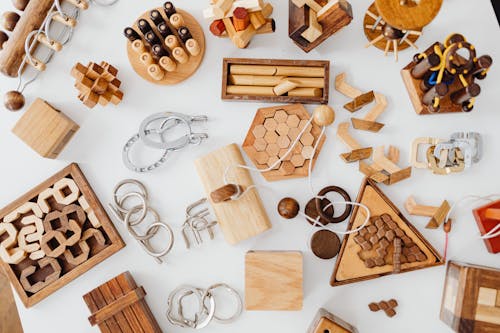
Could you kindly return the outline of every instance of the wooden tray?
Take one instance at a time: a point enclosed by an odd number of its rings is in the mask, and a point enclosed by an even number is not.
[[[63,255],[56,258],[61,268],[61,275],[54,282],[50,283],[42,289],[34,293],[27,292],[23,287],[20,281],[20,275],[22,270],[31,265],[36,266],[38,262],[27,257],[18,264],[8,264],[0,260],[2,266],[24,305],[30,307],[44,299],[124,247],[125,245],[88,182],[77,164],[73,163],[68,166],[28,192],[4,208],[0,210],[0,221],[3,221],[5,216],[27,202],[35,200],[41,192],[51,187],[62,178],[69,178],[73,179],[80,191],[79,197],[83,196],[87,201],[101,225],[98,229],[105,238],[105,244],[102,246],[97,243],[94,238],[88,239],[87,244],[91,250],[88,259],[79,265],[74,266],[67,262]],[[50,269],[40,269],[30,277],[35,280],[45,280],[46,276],[52,273]],[[53,197],[49,197],[49,204],[51,211],[64,209],[64,205],[57,203]],[[13,223],[18,230],[22,226],[21,219],[31,214],[21,214]],[[85,213],[86,220],[81,226],[83,232],[92,226],[87,214]]]
[[[273,102],[282,103],[327,104],[329,97],[329,87],[330,61],[310,60],[289,60],[267,59],[237,58],[223,58],[222,79],[222,90],[221,97],[223,100],[246,101],[252,101]],[[289,66],[312,67],[324,67],[325,71],[323,93],[323,95],[318,97],[283,96],[269,96],[247,95],[239,95],[227,94],[227,90],[229,75],[229,67],[234,64],[249,65]]]
[[[136,73],[144,79],[152,83],[162,85],[172,85],[183,81],[193,75],[200,65],[203,59],[205,51],[205,39],[203,31],[200,25],[192,15],[183,10],[176,8],[176,10],[183,18],[185,22],[185,26],[189,29],[192,36],[198,42],[201,52],[196,56],[189,55],[189,60],[187,63],[183,64],[176,62],[177,66],[176,70],[173,72],[166,72],[164,78],[159,81],[153,79],[147,72],[147,67],[140,61],[137,53],[135,53],[131,46],[131,42],[127,40],[127,55],[132,66]],[[137,21],[142,18],[148,21],[156,34],[162,42],[163,47],[164,45],[164,40],[157,30],[156,26],[149,17],[150,10],[139,16],[132,27],[141,34],[137,26]],[[178,37],[177,30],[175,27],[171,26],[169,21],[166,17],[163,8],[159,7],[157,9],[161,14],[166,22],[177,37]],[[178,41],[183,47],[188,55],[189,54],[180,40]],[[143,38],[144,44],[148,47],[148,42]]]

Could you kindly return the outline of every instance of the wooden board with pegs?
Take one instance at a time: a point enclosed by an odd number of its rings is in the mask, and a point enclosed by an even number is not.
[[[14,288],[25,306],[30,307],[44,299],[118,251],[125,246],[101,204],[77,164],[71,164],[7,206],[0,210],[0,234],[3,234],[0,246],[0,262]]]
[[[300,132],[303,130],[311,116],[301,104],[288,105],[258,109],[252,124],[242,145],[243,149],[258,169],[266,169],[272,166],[288,151]],[[304,177],[308,176],[309,163],[313,163],[313,167],[321,151],[326,136],[322,135],[321,142],[317,143],[322,129],[312,121],[290,153],[272,170],[261,173],[266,180],[271,181]],[[313,147],[318,144],[316,153],[312,157]]]
[[[193,38],[199,44],[199,52],[196,56],[190,55],[186,47],[179,38],[177,29],[171,25],[164,12],[163,8],[154,8],[160,12],[165,22],[167,23],[177,39],[178,43],[185,53],[189,58],[186,63],[175,62],[175,71],[163,71],[159,65],[159,70],[164,72],[163,78],[156,80],[148,73],[148,67],[140,59],[140,54],[133,49],[130,40],[127,41],[127,52],[129,60],[135,72],[144,79],[152,83],[162,85],[171,85],[179,83],[187,79],[193,75],[199,67],[203,59],[205,51],[205,37],[202,29],[200,25],[192,15],[185,11],[180,9],[176,9],[177,13],[181,15],[184,21],[184,25],[188,28]],[[134,30],[139,31],[137,24],[137,20],[144,19],[148,21],[155,33],[162,42],[161,45],[165,47],[164,39],[158,31],[157,26],[149,19],[151,10],[146,12],[137,19],[133,26]],[[147,42],[142,38],[146,49],[148,49]],[[154,60],[152,64],[157,64]]]
[[[410,250],[414,247],[419,257],[405,263],[401,262],[400,273],[431,267],[444,264],[441,256],[421,234],[402,214],[392,202],[377,186],[373,180],[366,178],[362,184],[356,201],[367,206],[372,217],[371,221],[358,233],[346,235],[342,242],[342,246],[330,281],[331,286],[336,286],[373,279],[394,273],[393,260],[394,245],[390,244],[385,245],[385,253],[380,253],[380,248],[384,246],[382,238],[387,240],[395,235],[406,240]],[[355,206],[347,230],[353,230],[362,225],[366,218],[364,211]],[[376,236],[366,247],[358,236],[365,237],[359,233],[365,234],[371,237]],[[384,260],[372,266],[370,260],[376,255]],[[394,235],[386,229],[383,236],[377,236],[381,229],[386,228],[385,224],[393,231]],[[380,216],[384,223],[375,221]],[[375,229],[373,233],[368,228]]]

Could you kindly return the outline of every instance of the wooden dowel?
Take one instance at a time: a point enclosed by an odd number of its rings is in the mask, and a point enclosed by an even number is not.
[[[37,70],[40,71],[44,71],[46,68],[46,64],[42,62],[38,59],[33,56],[30,57],[32,58],[27,58],[27,62],[26,63],[33,67]]]
[[[294,81],[287,79],[283,80],[283,81],[273,88],[274,93],[278,96],[284,95],[285,94],[291,90],[298,87],[298,83]]]
[[[131,45],[132,49],[135,52],[139,54],[146,52],[146,49],[143,41],[139,39],[133,41]]]
[[[184,51],[184,49],[180,47],[177,47],[172,50],[172,54],[173,56],[179,63],[184,64],[188,62],[189,58],[188,54]]]
[[[43,32],[42,32],[36,36],[38,41],[39,42],[51,49],[52,49],[57,52],[62,50],[62,45],[60,42],[53,40],[49,40]]]
[[[239,7],[234,10],[233,15],[232,21],[236,31],[242,31],[246,29],[250,23],[250,17],[248,12],[245,8],[241,7]]]
[[[412,77],[416,79],[420,79],[423,78],[426,73],[433,67],[437,66],[440,62],[440,58],[437,54],[433,53],[431,54],[425,58],[420,60],[420,62],[415,65],[411,72]]]
[[[165,57],[161,57],[159,61],[159,65],[165,70],[168,72],[172,72],[175,71],[177,66],[175,61],[170,58],[171,57],[163,56]]]
[[[151,78],[158,81],[162,80],[165,74],[165,73],[161,67],[159,65],[155,64],[152,64],[148,66],[147,71]]]
[[[473,83],[468,86],[460,89],[454,92],[450,95],[450,98],[454,104],[461,104],[467,101],[471,98],[475,97],[479,95],[481,91],[481,89],[479,85],[475,83]]]
[[[436,97],[440,97],[445,96],[448,92],[448,86],[444,83],[441,83],[437,84],[432,88],[428,90],[422,98],[422,103],[426,105],[430,105],[434,103],[434,98]]]
[[[139,59],[144,65],[148,66],[154,63],[154,60],[152,56],[149,52],[145,52],[140,55]]]
[[[323,89],[317,88],[296,88],[288,92],[288,96],[308,97],[321,97],[323,94]]]
[[[201,50],[198,43],[195,39],[191,38],[192,39],[187,40],[185,44],[187,50],[192,56],[196,56],[200,54]]]
[[[274,86],[280,83],[286,76],[275,76],[253,75],[229,75],[229,82],[234,85],[245,85],[268,86]],[[324,86],[324,79],[320,78],[289,77],[286,78],[290,79],[298,83],[298,87],[323,88]]]
[[[277,71],[276,66],[256,65],[230,65],[229,72],[231,74],[254,75],[275,75]]]
[[[238,74],[261,75],[278,75],[287,76],[310,77],[321,77],[321,78],[325,76],[325,69],[322,67],[313,67],[291,66],[277,66],[255,65],[230,65],[230,74]]]
[[[262,11],[259,11],[250,13],[249,14],[251,24],[255,27],[254,28],[257,30],[263,26],[266,22],[266,19],[262,13]]]
[[[185,22],[183,18],[179,13],[175,13],[170,17],[170,21],[171,25],[175,27],[177,29],[185,24]]]
[[[52,16],[52,20],[55,21],[72,28],[76,27],[76,23],[77,23],[75,19],[68,16],[66,17],[64,17],[60,14],[58,13]]]
[[[179,42],[176,36],[174,35],[170,35],[165,38],[165,45],[171,50],[179,46]]]
[[[274,90],[274,87],[256,86],[250,86],[232,85],[228,85],[226,90],[227,94],[240,95],[248,95],[271,96],[275,96]]]

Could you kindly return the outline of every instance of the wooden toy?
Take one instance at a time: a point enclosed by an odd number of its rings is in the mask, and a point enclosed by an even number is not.
[[[489,55],[477,56],[475,47],[465,39],[463,35],[455,33],[447,37],[443,43],[437,42],[432,45],[425,51],[414,56],[413,61],[402,69],[401,74],[415,111],[419,115],[423,114],[461,112],[470,112],[473,108],[475,101],[481,90],[480,86],[474,80],[483,80],[492,64],[492,59]]]
[[[289,0],[289,36],[297,46],[301,48],[303,51],[308,52],[315,48],[332,35],[344,27],[350,24],[353,17],[352,8],[349,2],[342,0],[318,0]]]
[[[76,123],[60,111],[55,109],[44,100],[37,98],[31,105],[22,117],[18,121],[12,130],[13,133],[40,155],[47,158],[55,159],[68,143],[79,128]]]
[[[431,217],[425,228],[436,229],[444,223],[447,216],[451,208],[448,202],[444,200],[439,207],[419,205],[412,196],[409,196],[405,202],[405,207],[407,211],[410,215],[424,216]]]
[[[272,311],[280,310],[283,311],[298,311],[302,309],[303,297],[303,257],[301,252],[291,251],[248,251],[245,257],[245,310]]]
[[[310,247],[314,255],[319,258],[327,260],[333,258],[337,255],[340,250],[340,240],[338,236],[333,232],[329,230],[324,229],[315,232],[312,236],[310,242]]]
[[[215,37],[228,38],[239,48],[246,48],[256,34],[274,33],[275,29],[275,20],[270,18],[273,11],[272,5],[259,0],[221,0],[211,3],[210,7],[206,8],[203,12],[205,19],[211,20],[210,30]]]
[[[396,164],[399,160],[399,149],[393,146],[389,146],[389,151],[386,157],[384,146],[378,146],[373,151],[373,162],[369,164],[363,161],[359,161],[359,170],[366,176],[379,183],[382,182],[388,186],[408,178],[411,176],[412,167],[401,168]]]
[[[372,147],[363,147],[359,144],[357,140],[352,137],[349,133],[349,128],[350,126],[348,122],[344,122],[339,124],[337,132],[337,136],[350,150],[349,152],[340,154],[340,157],[347,163],[358,161],[369,158],[372,154]]]
[[[393,52],[397,62],[398,60],[398,52],[411,46],[415,48],[418,47],[414,44],[422,33],[422,29],[432,21],[439,12],[443,0],[425,0],[421,1],[411,0],[375,0],[366,13],[363,22],[364,32],[369,42],[366,47],[373,45],[379,49],[384,50],[385,56],[389,52]]]
[[[400,237],[402,249],[400,259],[400,268],[399,272],[403,273],[415,270],[444,264],[440,255],[420,233],[402,214],[399,210],[377,186],[373,180],[366,177],[362,184],[356,201],[368,207],[372,217],[370,223],[358,232],[345,236],[335,266],[330,282],[332,286],[342,285],[376,278],[395,273],[393,253],[395,248],[393,240]],[[355,206],[347,230],[352,230],[362,225],[366,218],[363,210]]]
[[[305,103],[328,104],[330,61],[294,60],[257,59],[243,58],[224,58],[223,62],[222,93],[222,100],[231,100],[246,101],[251,100],[286,103]]]
[[[316,314],[313,320],[306,333],[358,333],[357,329],[343,320],[329,312],[323,308],[320,308]]]
[[[170,2],[166,2],[163,7],[155,8],[141,15],[133,26],[125,28],[124,33],[128,40],[127,45],[127,52],[129,61],[136,73],[144,79],[154,84],[167,85],[176,84],[183,81],[193,75],[200,65],[203,59],[205,51],[205,37],[201,27],[194,17],[187,12],[177,8]]]
[[[124,244],[106,213],[77,164],[71,164],[4,208],[0,212],[0,234],[7,234],[0,244],[0,262],[14,288],[26,307],[32,306],[50,295],[124,247]]]
[[[394,299],[391,299],[387,301],[373,302],[368,305],[370,311],[375,312],[382,310],[389,317],[394,317],[396,314],[395,308],[398,306],[398,302]]]
[[[472,211],[477,224],[482,236],[483,235],[491,231],[495,228],[499,228],[500,222],[500,200],[498,200],[477,208]],[[484,239],[485,244],[487,248],[490,253],[500,253],[500,235],[495,237]]]
[[[90,61],[87,67],[78,62],[72,69],[71,72],[72,77],[76,80],[75,85],[79,92],[78,98],[88,107],[92,108],[98,104],[105,106],[110,102],[115,105],[119,104],[123,97],[123,93],[120,89],[121,81],[117,79],[118,70],[111,65],[103,61],[99,65]]]
[[[440,319],[458,333],[487,333],[500,331],[500,270],[497,268],[493,268],[450,261],[448,264],[441,306]]]
[[[23,333],[23,329],[21,323],[16,305],[12,291],[9,281],[7,277],[0,266],[0,298],[3,302],[0,302],[0,332],[17,333]]]
[[[238,167],[246,165],[237,144],[231,144],[195,160],[195,166],[207,194],[208,199],[212,207],[225,239],[229,243],[234,245],[244,240],[257,235],[271,228],[272,226],[263,205],[260,197],[255,187],[248,170]],[[215,203],[210,194],[215,191],[226,185],[224,182],[225,175],[229,181],[249,191],[236,200],[229,200]]]
[[[281,199],[279,203],[277,208],[280,215],[281,216],[286,219],[290,219],[295,218],[298,214],[300,210],[300,207],[298,203],[294,198],[287,197],[282,199]]]
[[[243,149],[258,169],[267,169],[273,166],[279,159],[285,155],[306,125],[310,117],[306,109],[300,104],[287,105],[258,109],[252,124],[242,145]],[[314,123],[309,124],[290,154],[271,171],[262,172],[263,177],[269,181],[274,181],[308,176],[309,163],[313,163],[313,167],[325,141],[326,137],[323,135],[319,144],[317,142],[322,129]],[[318,144],[315,154],[311,156],[315,144]]]
[[[161,333],[162,331],[151,311],[145,299],[146,293],[143,287],[138,287],[130,272],[126,271],[89,292],[82,297],[92,314],[88,319],[92,326],[97,325],[101,332],[117,333],[128,332]]]

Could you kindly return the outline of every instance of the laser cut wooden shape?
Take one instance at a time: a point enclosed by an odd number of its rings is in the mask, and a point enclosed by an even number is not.
[[[337,132],[337,137],[347,146],[352,150],[346,153],[341,154],[340,157],[347,163],[358,161],[369,158],[372,154],[372,148],[370,147],[363,148],[349,133],[349,128],[350,126],[348,122],[344,122],[339,124]]]
[[[426,228],[434,229],[438,228],[441,224],[445,222],[446,217],[451,208],[448,202],[444,200],[441,205],[436,207],[430,206],[419,205],[412,196],[409,196],[405,202],[405,207],[407,211],[410,215],[426,216],[431,218],[426,226]]]

